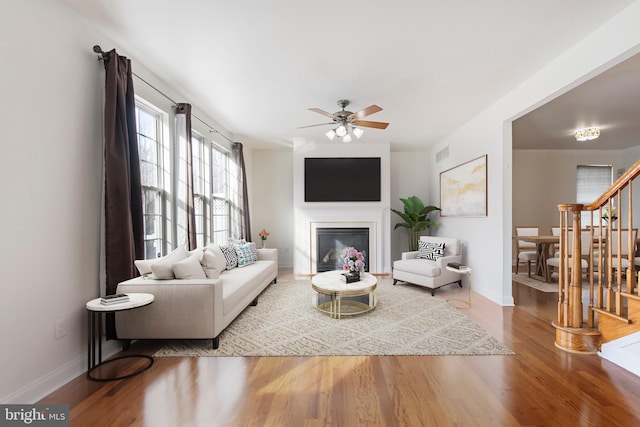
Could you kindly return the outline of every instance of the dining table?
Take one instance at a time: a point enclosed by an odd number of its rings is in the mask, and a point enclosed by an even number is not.
[[[533,243],[536,245],[536,265],[534,273],[531,274],[531,277],[544,282],[551,282],[551,273],[550,268],[547,263],[547,259],[553,256],[552,248],[560,242],[560,236],[550,235],[536,235],[534,236],[514,236],[514,238],[523,241]]]

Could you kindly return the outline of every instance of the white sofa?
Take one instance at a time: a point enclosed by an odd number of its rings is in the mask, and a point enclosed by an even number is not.
[[[393,262],[393,285],[401,281],[429,288],[433,297],[436,289],[445,285],[453,283],[458,283],[461,287],[461,277],[460,273],[452,272],[446,269],[447,264],[452,262],[461,263],[462,258],[461,254],[462,250],[460,241],[456,238],[452,238],[429,236],[421,236],[420,240],[424,242],[438,244],[444,243],[444,255],[440,257],[436,256],[437,260],[433,260],[418,258],[419,251],[404,252],[401,259]]]
[[[116,317],[116,331],[118,339],[128,340],[135,339],[213,339],[213,348],[218,348],[220,333],[249,305],[257,305],[257,298],[268,285],[277,281],[277,249],[257,249],[257,262],[245,266],[222,271],[217,279],[212,278],[198,279],[175,279],[161,280],[144,277],[138,277],[120,283],[117,288],[117,293],[129,293],[140,292],[153,294],[155,298],[153,304],[130,311],[117,312]]]

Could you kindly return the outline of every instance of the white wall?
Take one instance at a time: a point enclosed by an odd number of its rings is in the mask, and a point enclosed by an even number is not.
[[[294,229],[293,224],[293,190],[292,151],[276,150],[252,150],[251,185],[251,211],[252,240],[260,245],[259,231],[264,228],[270,233],[266,243],[268,248],[278,248],[278,262],[280,267],[293,268]]]
[[[424,167],[429,164],[430,157],[428,152],[391,152],[391,164],[390,207],[403,212],[404,206],[399,199],[416,195],[427,205],[439,206],[439,202],[434,202],[430,196],[430,181],[432,177]],[[395,225],[404,221],[397,215],[391,212],[390,216],[391,242],[391,260],[397,260],[401,258],[401,253],[409,250],[409,243],[408,234],[405,228],[394,229]],[[429,217],[438,223],[440,222],[438,212],[433,212]],[[424,234],[434,234],[436,230],[430,230]]]
[[[0,354],[0,403],[33,403],[87,370],[87,314],[84,307],[87,301],[98,296],[101,282],[102,174],[103,153],[102,130],[104,67],[91,50],[94,44],[100,44],[106,51],[116,47],[119,53],[127,56],[126,45],[116,45],[60,2],[47,0],[27,1],[4,1],[0,3],[0,50],[4,57],[0,71],[0,92],[4,100],[0,105],[0,125],[3,131],[0,179],[3,184],[0,217],[0,233],[4,243],[0,251],[0,268],[2,272],[0,307],[0,336],[2,343]],[[179,102],[190,102],[177,96],[132,57],[134,71]],[[135,91],[152,102],[171,104],[166,99],[134,79]],[[67,335],[59,339],[54,339],[54,323],[63,319]],[[113,341],[103,348],[105,356],[119,348]],[[213,126],[217,124],[194,107],[194,112]],[[208,130],[194,120],[194,127],[208,135]]]
[[[467,263],[473,268],[473,286],[476,291],[501,304],[508,305],[514,303],[511,292],[512,224],[512,192],[511,121],[518,117],[634,54],[640,50],[640,27],[636,24],[640,16],[640,4],[636,2],[537,73],[517,88],[440,142],[434,149],[435,153],[448,146],[450,151],[449,160],[436,165],[435,158],[431,160],[432,167],[431,182],[433,196],[438,196],[438,175],[441,171],[484,154],[488,154],[488,218],[442,218],[438,234],[446,235],[452,229],[465,240]]]
[[[1,287],[3,296],[0,300],[0,335],[2,339],[0,402],[26,402],[35,400],[86,369],[86,301],[98,295],[101,215],[102,150],[101,127],[102,107],[96,100],[102,97],[101,65],[91,52],[92,40],[86,27],[74,19],[56,2],[39,0],[30,2],[4,2],[0,8],[0,39],[3,62],[0,72],[0,92],[4,100],[0,105],[0,123],[3,131],[0,179],[3,183],[0,227],[3,243],[0,253]],[[67,335],[59,340],[54,339],[54,321],[64,319]]]
[[[538,225],[542,234],[550,234],[550,226],[557,226],[559,222],[558,204],[576,203],[576,171],[578,165],[612,165],[615,181],[618,168],[623,168],[624,155],[618,150],[592,150],[588,151],[570,150],[513,150],[513,225]]]

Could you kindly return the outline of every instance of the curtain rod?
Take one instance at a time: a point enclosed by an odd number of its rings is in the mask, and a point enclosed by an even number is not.
[[[168,100],[175,105],[172,106],[176,107],[179,103],[175,101],[159,89],[150,83],[134,72],[132,70],[132,75],[136,77],[148,86],[157,92]],[[235,142],[230,139],[219,131],[194,114],[192,112],[192,117],[199,121],[203,124],[209,128],[209,133],[217,133],[229,142],[233,144]],[[99,45],[94,45],[92,50],[101,56],[97,57],[99,61],[104,59],[107,55],[107,53],[103,51]]]

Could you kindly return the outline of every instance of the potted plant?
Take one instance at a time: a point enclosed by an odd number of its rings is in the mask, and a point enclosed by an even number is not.
[[[395,224],[394,230],[401,227],[407,229],[409,237],[409,250],[414,251],[418,250],[418,243],[419,237],[423,231],[431,227],[437,226],[437,223],[429,218],[429,214],[433,211],[441,209],[435,206],[424,206],[424,204],[417,196],[412,196],[408,198],[400,198],[404,205],[404,213],[395,209],[390,209],[405,221],[400,223]]]

